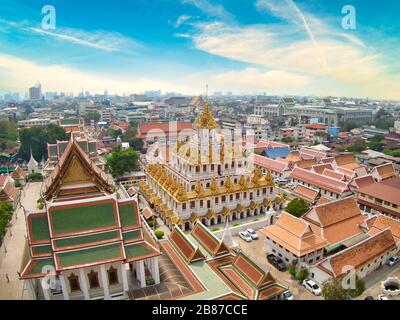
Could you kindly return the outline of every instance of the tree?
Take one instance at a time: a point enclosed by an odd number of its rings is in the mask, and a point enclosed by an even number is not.
[[[368,147],[373,150],[378,151],[382,151],[383,149],[383,145],[381,143],[384,138],[384,135],[378,134],[379,135],[375,135],[368,144]]]
[[[291,200],[288,204],[285,210],[286,211],[291,214],[297,217],[300,217],[309,210],[309,206],[307,202],[302,199],[298,198]]]
[[[294,137],[285,137],[281,139],[282,142],[287,143],[291,143],[295,141]]]
[[[357,123],[351,120],[347,120],[343,123],[342,127],[342,131],[347,132],[348,132],[358,127]]]
[[[364,280],[357,275],[356,276],[356,282],[355,284],[356,288],[354,289],[349,289],[349,293],[352,298],[358,297],[360,295],[364,292],[366,287],[365,282]]]
[[[41,173],[30,173],[29,175],[28,173],[27,179],[28,181],[33,182],[42,181],[43,179],[43,177]]]
[[[309,275],[309,273],[308,269],[304,268],[303,268],[298,272],[296,274],[296,279],[300,282],[301,282],[306,279]]]
[[[135,150],[142,150],[144,145],[143,139],[137,138],[130,138],[132,139],[128,139],[129,145]]]
[[[364,140],[360,138],[357,138],[354,142],[347,147],[347,150],[351,152],[358,153],[359,153],[365,150],[367,146]]]
[[[393,115],[385,110],[386,109],[381,108],[376,114],[374,123],[376,127],[376,128],[383,129],[388,129],[394,126],[394,120]]]
[[[29,128],[24,128],[19,132],[21,144],[18,154],[19,158],[21,158],[28,161],[30,158],[31,149],[34,157],[37,161],[47,158],[47,143],[56,143],[57,140],[62,141],[67,139],[67,135],[65,131],[62,127],[55,125],[51,124],[47,126],[36,126]]]
[[[18,134],[16,123],[14,121],[2,120],[0,122],[0,149],[3,150],[16,145],[16,142]]]
[[[351,298],[350,293],[348,289],[344,289],[341,284],[341,281],[335,278],[331,278],[331,279],[327,281],[324,285],[322,289],[322,294],[325,300],[350,300]]]
[[[397,150],[386,150],[382,151],[384,152],[384,154],[395,157],[400,157],[400,149],[395,149]]]
[[[138,129],[139,123],[135,121],[131,121],[129,122],[130,126],[130,130],[129,128],[130,134],[135,135],[138,133]]]
[[[92,120],[97,123],[100,119],[101,117],[100,113],[96,112],[88,112],[87,114],[86,112],[85,119],[90,120]]]
[[[123,134],[121,129],[115,130],[111,128],[109,128],[108,127],[107,132],[112,138],[117,139],[118,135],[119,136],[121,137]]]
[[[289,274],[293,275],[291,276],[296,276],[296,267],[298,263],[298,260],[296,259],[294,260],[293,260],[288,270]]]
[[[131,148],[125,149],[127,150],[122,150],[120,146],[117,146],[113,151],[111,155],[106,159],[106,164],[107,168],[111,173],[114,177],[123,175],[123,173],[137,170],[139,166],[138,161],[139,158],[136,152]]]
[[[0,206],[0,237],[3,237],[5,234],[6,229],[7,225],[11,219],[12,215],[13,209],[12,205],[8,203],[2,203]]]

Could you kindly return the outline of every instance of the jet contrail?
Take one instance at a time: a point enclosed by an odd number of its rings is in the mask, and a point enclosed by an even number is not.
[[[298,7],[293,1],[294,0],[286,0],[286,2],[292,9],[296,11],[302,21],[307,32],[320,58],[324,68],[327,71],[329,71],[329,67],[324,54],[321,48],[316,40],[314,35],[306,20],[304,16]]]

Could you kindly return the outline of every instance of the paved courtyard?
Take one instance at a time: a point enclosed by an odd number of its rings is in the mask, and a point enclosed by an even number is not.
[[[19,270],[24,246],[26,231],[24,212],[21,206],[18,206],[11,221],[11,226],[8,230],[3,243],[0,249],[0,300],[15,300],[28,299],[27,290],[24,289],[24,282],[19,280],[17,272]],[[40,193],[41,183],[28,183],[25,187],[21,194],[21,204],[28,210],[36,210],[36,202]]]

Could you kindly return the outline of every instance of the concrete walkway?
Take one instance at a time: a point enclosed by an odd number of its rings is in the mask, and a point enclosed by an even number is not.
[[[28,299],[27,290],[24,289],[24,282],[20,280],[17,271],[19,271],[24,247],[26,231],[26,226],[24,212],[23,208],[19,205],[15,211],[12,220],[10,221],[11,225],[8,229],[2,245],[0,249],[0,300],[15,300]],[[39,197],[42,182],[37,182],[35,183],[28,183],[21,192],[21,204],[28,210],[36,210],[36,202]]]

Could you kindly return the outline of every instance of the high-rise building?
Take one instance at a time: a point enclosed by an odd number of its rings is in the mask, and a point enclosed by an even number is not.
[[[40,100],[42,95],[41,92],[41,86],[40,82],[37,81],[34,85],[33,87],[29,88],[29,96],[30,100]]]

